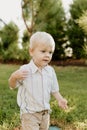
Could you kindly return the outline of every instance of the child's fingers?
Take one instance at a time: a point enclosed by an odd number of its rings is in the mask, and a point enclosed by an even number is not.
[[[23,71],[22,70],[21,75],[23,79],[27,77],[29,73],[29,71]]]

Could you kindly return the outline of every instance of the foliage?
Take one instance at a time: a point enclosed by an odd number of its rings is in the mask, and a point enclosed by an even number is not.
[[[3,62],[5,63],[10,62],[17,63],[15,62],[24,63],[29,61],[29,54],[28,49],[24,48],[23,49],[17,48],[19,47],[15,44],[13,44],[11,45],[10,46],[8,49],[9,50],[3,51],[2,55],[3,57]],[[15,52],[15,50],[16,50],[16,51]]]
[[[53,59],[56,60],[61,58],[64,57],[64,49],[62,48],[62,44],[66,42],[67,40],[65,32],[66,25],[65,20],[65,16],[61,1],[62,0],[43,0],[45,1],[39,0],[33,0],[35,1],[31,0],[32,1],[27,0],[23,0],[22,3],[22,15],[26,26],[29,33],[29,37],[33,32],[38,31],[45,31],[51,34],[53,37],[56,43],[56,48],[55,52],[53,56]]]
[[[3,50],[7,50],[12,43],[17,43],[18,39],[18,27],[12,22],[8,23],[10,24],[4,26],[0,31],[0,36],[1,40],[0,43],[1,41],[0,45],[1,45]]]
[[[68,23],[68,33],[69,41],[71,42],[71,46],[73,49],[73,53],[74,57],[78,59],[79,58],[85,57],[83,56],[85,55],[84,52],[83,46],[85,41],[84,39],[86,39],[86,36],[82,29],[80,28],[77,22],[77,18],[78,20],[83,13],[83,11],[87,10],[87,5],[86,7],[87,3],[87,0],[74,0],[72,6],[71,4],[70,9],[71,17]]]
[[[54,70],[55,69],[59,82],[61,95],[62,94],[68,100],[68,104],[69,108],[65,111],[64,111],[59,108],[57,103],[53,97],[52,98],[50,102],[51,104],[52,113],[51,114],[51,123],[55,125],[55,124],[59,126],[63,129],[76,130],[86,130],[87,128],[87,113],[86,115],[87,109],[87,77],[87,68],[85,67],[58,67],[54,66]],[[10,90],[8,84],[8,79],[11,73],[20,67],[18,66],[20,65],[12,65],[0,64],[0,71],[1,75],[0,82],[0,126],[1,130],[11,130],[15,127],[19,125],[20,125],[20,120],[19,109],[16,102],[16,98],[17,90]],[[66,127],[69,126],[68,128]]]
[[[18,33],[18,27],[12,22],[10,22],[7,26],[7,24],[3,27],[1,28],[0,33],[0,59],[4,61],[6,61],[7,60],[8,61],[13,55],[13,59],[16,55],[15,50],[18,49],[18,36],[19,38]]]
[[[24,48],[28,48],[29,46],[29,37],[30,39],[28,32],[25,30],[23,34],[22,41],[22,47]]]
[[[77,22],[79,25],[83,30],[86,34],[87,36],[87,11],[84,11],[82,15],[81,15],[77,21]]]
[[[26,53],[29,49],[29,39],[30,37],[27,31],[25,30],[23,34],[22,41],[22,46],[25,51],[26,49]]]
[[[69,21],[66,20],[65,17],[64,9],[63,9],[61,0],[43,0],[45,1],[39,0],[23,0],[21,1],[22,13],[23,19],[27,29],[27,31],[25,30],[23,35],[22,42],[22,49],[19,49],[18,45],[19,43],[18,38],[19,40],[18,32],[19,30],[17,26],[12,22],[10,22],[7,26],[7,24],[2,28],[0,28],[0,60],[2,60],[6,62],[10,60],[11,61],[16,61],[27,62],[30,58],[28,52],[29,41],[30,37],[34,32],[39,31],[45,31],[51,34],[53,37],[55,41],[56,45],[55,51],[53,56],[53,60],[58,60],[62,59],[62,60],[67,58],[66,52],[70,53],[68,56],[69,57],[70,55],[70,57],[78,59],[83,58],[87,58],[87,28],[86,23],[87,17],[86,19],[87,13],[84,12],[87,10],[87,0],[73,0],[73,2],[70,6],[70,13],[71,15]],[[72,57],[72,53],[73,53],[73,57]]]
[[[22,46],[25,48],[20,49],[18,45],[18,38],[19,40],[18,31],[19,31],[17,26],[12,22],[8,23],[10,24],[4,26],[0,31],[0,39],[1,37],[0,46],[0,60],[2,60],[4,62],[10,62],[8,61],[12,62],[16,62],[18,61],[22,63],[28,62],[29,58],[28,47],[26,46],[27,47]]]
[[[79,25],[83,30],[86,35],[86,38],[87,38],[87,11],[84,11],[82,15],[77,21],[77,22]],[[87,57],[87,39],[86,40],[85,38],[85,43],[83,47],[83,48],[85,51],[86,59]]]

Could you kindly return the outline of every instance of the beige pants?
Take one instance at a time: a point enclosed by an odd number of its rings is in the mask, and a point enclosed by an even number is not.
[[[46,111],[44,112],[31,113],[23,114],[21,118],[22,126],[22,130],[48,130],[49,128],[49,124],[50,116],[48,112]]]

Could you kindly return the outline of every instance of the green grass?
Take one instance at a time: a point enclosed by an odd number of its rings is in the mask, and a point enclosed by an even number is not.
[[[67,130],[87,130],[87,67],[69,67],[71,66],[65,67],[58,67],[54,66],[58,78],[60,89],[61,94],[68,100],[68,106],[69,106],[68,110],[64,111],[59,108],[57,104],[57,102],[52,96],[51,103],[52,112],[51,115],[51,124],[60,126],[62,129]],[[21,124],[20,123],[19,109],[16,102],[16,98],[17,90],[10,90],[8,85],[8,81],[9,77],[13,71],[19,68],[19,65],[10,65],[0,64],[0,130],[11,130],[15,127]]]
[[[9,89],[8,82],[9,77],[12,72],[18,68],[18,66],[16,65],[8,65],[0,64],[0,130],[9,130],[18,125],[19,123],[19,109],[16,102],[16,96],[17,90],[12,91]]]
[[[65,128],[67,125],[69,127],[71,124],[72,129],[70,128],[69,130],[75,130],[75,129],[82,130],[87,130],[87,113],[86,115],[87,111],[87,67],[54,67],[56,71],[59,82],[60,87],[60,91],[61,93],[68,101],[69,108],[68,109],[66,112],[62,111],[56,107],[56,102],[55,104],[52,109],[53,109],[53,113],[52,116],[54,119],[55,121],[57,118],[60,125],[61,126]],[[67,130],[69,129],[66,128]],[[52,103],[54,104],[54,102]],[[62,125],[61,123],[62,121]]]

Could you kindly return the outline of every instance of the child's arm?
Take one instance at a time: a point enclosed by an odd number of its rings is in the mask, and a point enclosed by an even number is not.
[[[9,85],[11,88],[15,88],[16,86],[17,81],[21,80],[25,80],[23,79],[26,78],[28,74],[28,71],[18,70],[14,72],[13,72],[10,77],[9,80]]]
[[[67,104],[67,100],[64,98],[62,96],[59,92],[58,90],[57,92],[53,92],[52,94],[56,99],[58,102],[59,107],[61,107],[63,109],[67,109],[68,108]]]

